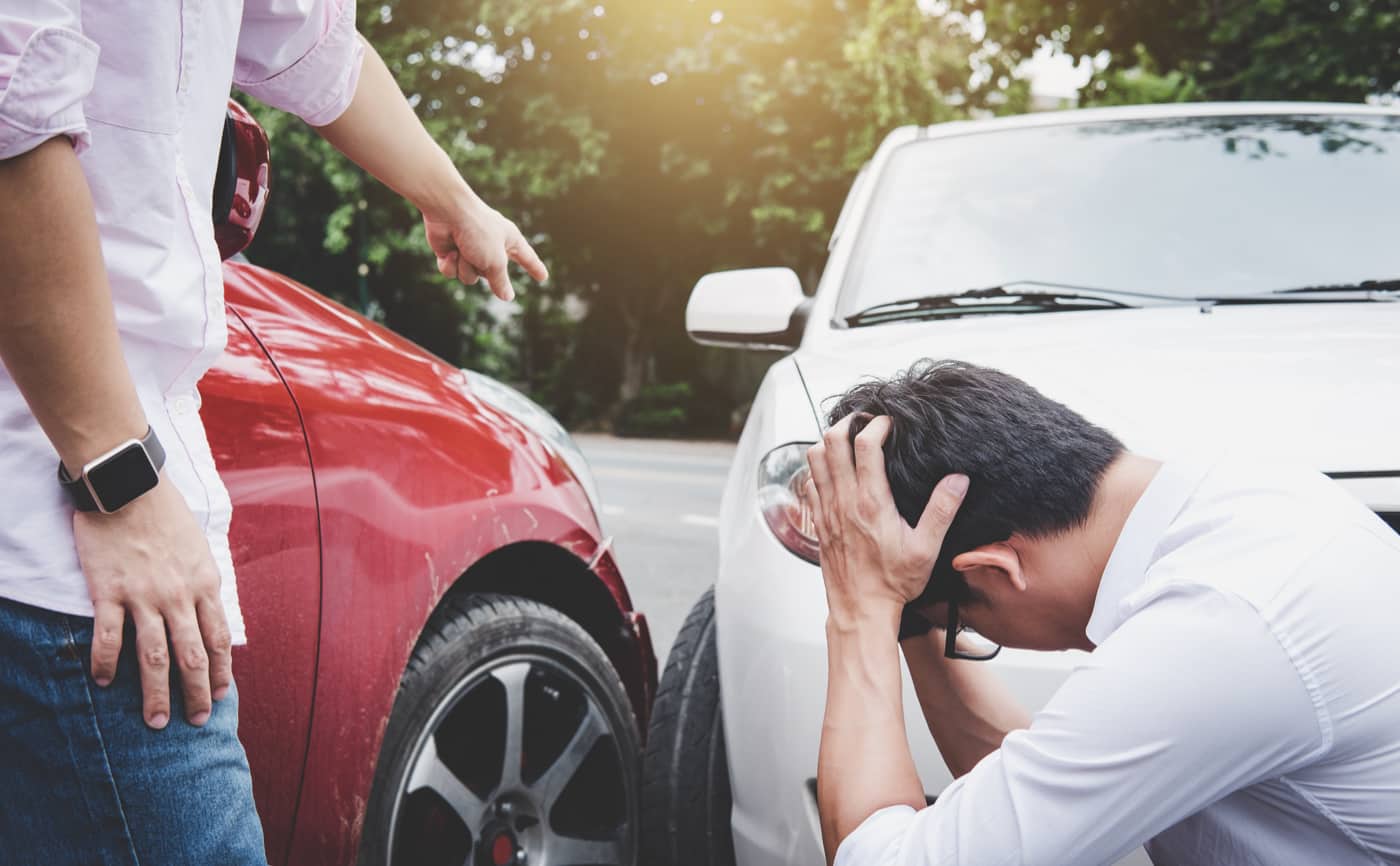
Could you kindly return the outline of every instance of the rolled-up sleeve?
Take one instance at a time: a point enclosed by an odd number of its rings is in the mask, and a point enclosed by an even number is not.
[[[269,105],[295,114],[313,126],[328,125],[342,114],[352,101],[358,83],[364,47],[355,29],[355,2],[346,0],[246,0],[233,78],[239,89]]]
[[[1254,609],[1236,597],[1205,590],[1160,597],[1126,621],[1070,677],[1028,728],[1008,735],[1002,747],[944,790],[933,805],[918,812],[906,806],[876,811],[842,842],[834,866],[1022,866],[1112,863],[1157,834],[1231,792],[1279,774],[1318,755],[1330,740],[1313,698],[1285,651]]]
[[[83,35],[77,0],[0,0],[0,160],[23,154],[55,135],[67,135],[80,153],[89,144],[90,138],[82,104],[93,85],[99,53],[97,44]]]

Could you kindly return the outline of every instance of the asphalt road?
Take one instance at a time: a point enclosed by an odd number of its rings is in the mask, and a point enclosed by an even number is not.
[[[614,537],[614,552],[636,607],[647,615],[658,660],[663,667],[673,640],[695,600],[713,583],[717,566],[716,538],[718,513],[724,483],[736,447],[731,443],[628,439],[578,433],[575,437],[594,471],[603,505],[601,520],[604,531]]]

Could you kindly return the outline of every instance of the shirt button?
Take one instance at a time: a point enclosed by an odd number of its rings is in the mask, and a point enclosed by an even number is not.
[[[193,400],[187,396],[179,396],[173,402],[173,410],[178,415],[187,415],[191,413],[193,409]]]

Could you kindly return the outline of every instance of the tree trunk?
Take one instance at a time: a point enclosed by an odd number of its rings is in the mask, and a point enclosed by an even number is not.
[[[626,318],[627,332],[624,340],[622,356],[622,372],[619,389],[619,403],[624,404],[638,397],[645,380],[647,355],[644,350],[640,323],[633,317]]]

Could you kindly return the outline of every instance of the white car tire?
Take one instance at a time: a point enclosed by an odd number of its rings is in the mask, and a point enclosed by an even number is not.
[[[730,821],[732,804],[728,765],[723,732],[716,636],[714,592],[711,588],[694,604],[671,650],[652,711],[643,769],[641,861],[649,866],[734,866],[735,859]]]

